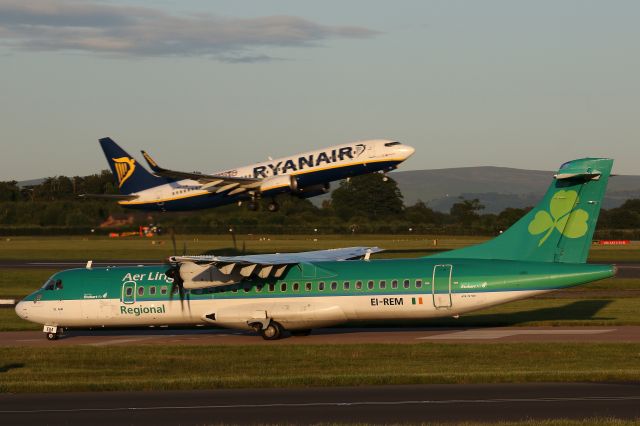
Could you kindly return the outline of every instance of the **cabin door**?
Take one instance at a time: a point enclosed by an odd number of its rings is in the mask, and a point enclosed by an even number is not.
[[[136,299],[136,282],[132,281],[127,281],[123,283],[122,290],[121,299],[122,303],[126,304],[130,304],[135,303]]]
[[[448,264],[449,265],[435,265],[433,270],[432,283],[433,304],[437,309],[446,308],[450,308],[452,305],[451,291],[452,273],[452,265]]]

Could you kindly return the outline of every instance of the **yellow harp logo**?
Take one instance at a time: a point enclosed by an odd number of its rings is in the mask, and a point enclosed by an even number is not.
[[[115,164],[115,168],[119,184],[120,189],[129,177],[130,178],[133,173],[135,169],[135,160],[131,158],[125,157],[118,158],[112,158]]]

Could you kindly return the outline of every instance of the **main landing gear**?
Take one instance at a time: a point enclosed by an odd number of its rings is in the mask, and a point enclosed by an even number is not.
[[[263,339],[268,340],[277,340],[283,337],[285,330],[283,326],[279,323],[275,321],[271,320],[265,327],[262,322],[256,322],[251,325],[257,333],[261,335]],[[296,337],[303,336],[309,336],[311,333],[311,329],[304,329],[300,330],[291,330],[291,335]]]
[[[278,211],[280,206],[279,205],[275,200],[273,200],[268,203],[267,208],[268,212],[276,212]],[[257,200],[251,200],[247,202],[247,206],[248,210],[253,211],[257,211],[259,207],[259,204]]]
[[[282,337],[283,332],[285,331],[283,326],[277,322],[272,320],[268,322],[268,324],[264,325],[264,321],[256,322],[249,325],[266,340],[276,340]]]

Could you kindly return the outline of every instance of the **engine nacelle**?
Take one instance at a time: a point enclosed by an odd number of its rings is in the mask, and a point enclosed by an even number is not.
[[[326,182],[328,183],[314,185],[301,188],[297,188],[293,193],[298,197],[304,199],[328,193],[330,190],[330,183]]]
[[[261,193],[276,193],[289,191],[294,192],[298,189],[297,181],[295,177],[291,175],[278,175],[265,179],[261,184],[259,188]]]

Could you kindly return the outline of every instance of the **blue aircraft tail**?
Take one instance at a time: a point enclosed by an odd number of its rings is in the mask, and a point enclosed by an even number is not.
[[[127,195],[170,182],[168,179],[156,176],[150,173],[130,155],[111,139],[107,137],[99,140],[101,146],[114,176],[117,185],[121,193]]]

